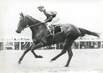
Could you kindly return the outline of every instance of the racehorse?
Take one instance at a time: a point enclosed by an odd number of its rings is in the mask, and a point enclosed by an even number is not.
[[[36,19],[35,19],[28,15],[24,16],[23,13],[20,13],[20,19],[17,30],[16,31],[17,33],[21,33],[21,31],[24,31],[22,30],[28,27],[31,29],[32,33],[32,37],[33,43],[30,47],[31,48],[26,49],[23,54],[20,58],[18,62],[20,64],[27,52],[31,51],[35,57],[36,58],[42,58],[42,57],[41,55],[37,55],[34,51],[35,50],[42,47],[54,44],[57,44],[63,42],[64,44],[64,46],[61,52],[59,53],[61,54],[59,54],[50,60],[52,61],[56,60],[56,59],[65,53],[68,52],[68,60],[65,66],[66,67],[68,67],[69,64],[73,55],[73,53],[71,47],[74,41],[80,36],[84,36],[86,34],[95,36],[99,37],[99,35],[97,33],[93,32],[87,30],[82,28],[78,28],[75,26],[71,24],[67,25],[69,26],[68,28],[66,27],[67,28],[66,31],[55,33],[57,34],[51,35],[50,36],[48,29],[46,25],[46,23],[43,23]]]

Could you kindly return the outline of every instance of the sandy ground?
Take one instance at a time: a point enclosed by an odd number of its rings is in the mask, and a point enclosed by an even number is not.
[[[33,56],[31,52],[28,53],[24,58],[24,59],[21,64],[18,64],[18,60],[21,55],[22,55],[23,51],[9,50],[0,51],[0,73],[42,73],[40,72],[45,73],[69,73],[67,72],[72,73],[103,73],[103,49],[85,49],[87,50],[81,49],[73,49],[73,52],[74,54],[70,64],[69,67],[64,67],[65,63],[66,64],[68,57],[67,53],[62,56],[56,60],[57,61],[51,62],[50,60],[59,53],[60,53],[61,50],[36,50],[35,52],[38,54],[43,56],[43,58],[42,59],[38,59]]]

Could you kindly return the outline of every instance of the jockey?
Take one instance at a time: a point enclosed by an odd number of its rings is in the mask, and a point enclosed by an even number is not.
[[[55,18],[57,14],[57,12],[55,11],[48,11],[43,7],[45,6],[40,6],[38,7],[37,7],[40,12],[44,12],[43,13],[46,17],[46,18],[43,23],[48,23],[49,21],[49,25],[47,25],[47,27],[50,33],[51,33],[50,25],[51,27],[52,25],[55,21],[54,17]],[[51,22],[51,23],[50,24],[50,22]]]
[[[51,22],[52,21],[55,16],[56,18],[57,12],[53,11],[51,11],[47,12],[49,11],[45,11],[47,10],[43,7],[45,6],[40,6],[38,7],[37,7],[40,12],[43,12],[46,17],[46,20],[45,18],[44,23]]]

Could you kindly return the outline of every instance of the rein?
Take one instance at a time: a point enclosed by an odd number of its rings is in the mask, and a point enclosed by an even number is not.
[[[43,23],[38,23],[35,25],[30,25],[29,27],[29,25],[24,28],[26,28],[30,27],[37,26]]]

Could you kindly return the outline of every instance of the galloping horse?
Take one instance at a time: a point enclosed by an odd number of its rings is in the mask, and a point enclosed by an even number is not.
[[[59,32],[53,35],[51,35],[47,32],[49,32],[46,26],[46,24],[39,21],[35,19],[30,16],[26,15],[25,17],[23,14],[22,12],[20,15],[20,19],[17,30],[16,31],[17,33],[21,33],[22,30],[28,27],[31,29],[32,33],[32,37],[33,43],[30,47],[31,48],[26,49],[23,54],[20,58],[18,62],[21,63],[21,61],[22,61],[24,57],[27,52],[31,51],[35,57],[36,58],[42,58],[42,56],[36,54],[34,51],[35,50],[42,47],[54,44],[58,44],[59,43],[64,42],[64,46],[62,51],[55,57],[50,60],[53,61],[55,60],[62,55],[67,52],[68,52],[68,60],[65,66],[67,67],[69,64],[73,55],[71,47],[73,42],[80,36],[84,36],[85,34],[92,35],[99,37],[99,35],[97,33],[93,32],[87,30],[82,28],[78,28],[75,26],[71,24],[67,25],[70,26],[65,28],[67,28],[66,31],[62,32]]]

